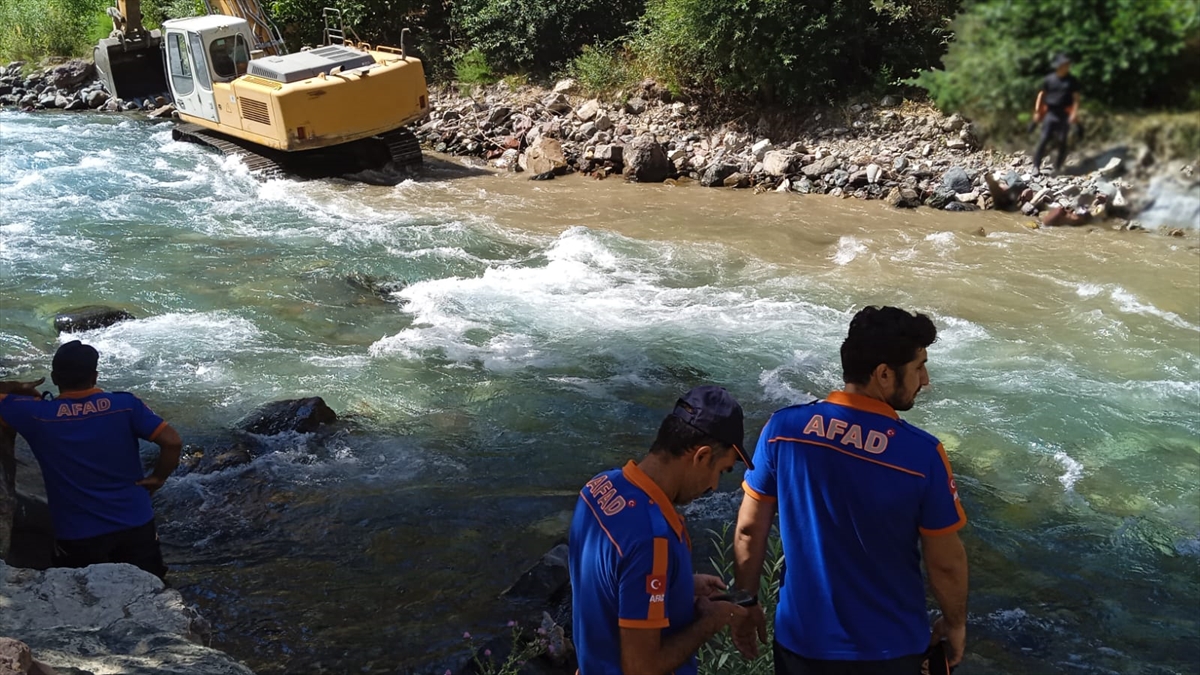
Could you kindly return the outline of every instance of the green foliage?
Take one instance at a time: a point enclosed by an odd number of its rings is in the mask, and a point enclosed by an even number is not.
[[[468,85],[477,84],[492,84],[499,79],[492,71],[483,52],[473,49],[454,60],[455,78],[459,83]]]
[[[959,111],[996,126],[1012,125],[1030,116],[1041,79],[1050,71],[1049,62],[1054,53],[1064,50],[1074,58],[1073,72],[1082,82],[1084,99],[1097,101],[1106,106],[1126,109],[1149,105],[1182,104],[1197,86],[1196,48],[1200,43],[1200,22],[1193,0],[1061,0],[1049,4],[1040,0],[974,0],[952,25],[956,36],[943,60],[944,69],[924,72],[914,82],[926,89],[941,109]],[[1191,58],[1183,56],[1191,44]]]
[[[0,4],[0,56],[7,60],[35,60],[47,56],[79,56],[91,53],[93,28],[97,25],[97,15],[103,15],[104,8],[108,3],[104,0],[3,0]]]
[[[595,47],[585,45],[579,55],[572,59],[564,74],[577,80],[584,91],[590,94],[600,94],[611,93],[630,86],[639,79],[639,72],[629,51],[615,44],[608,44]]]
[[[780,586],[783,580],[784,560],[781,540],[777,528],[772,528],[760,584],[759,596],[767,621],[768,645],[764,648],[760,644],[760,653],[757,658],[749,662],[742,658],[733,645],[729,633],[725,631],[702,647],[698,655],[699,675],[774,675],[773,657],[770,646],[774,638],[774,615],[778,603]],[[720,533],[709,531],[717,554],[710,562],[718,576],[725,579],[733,578],[732,530],[727,524]]]
[[[946,16],[955,12],[959,0],[822,0],[800,3],[789,0],[649,0],[635,39],[637,52],[657,75],[679,87],[697,87],[719,95],[737,95],[772,103],[819,103],[844,96],[848,90],[872,86],[883,64],[902,77],[934,63],[941,50]]]
[[[458,0],[453,9],[454,26],[459,28],[471,47],[482,50],[492,64],[503,64],[505,70],[547,73],[577,55],[584,46],[606,43],[625,34],[628,23],[634,21],[641,12],[643,0]]]
[[[528,662],[548,652],[550,643],[544,636],[527,635],[515,621],[510,621],[508,625],[511,632],[511,648],[505,658],[497,658],[490,650],[477,648],[469,633],[464,633],[464,639],[470,643],[473,653],[472,664],[479,675],[519,675]]]

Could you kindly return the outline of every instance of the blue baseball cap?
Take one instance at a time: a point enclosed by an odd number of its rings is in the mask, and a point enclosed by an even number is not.
[[[694,428],[710,436],[717,441],[733,447],[741,460],[749,469],[753,469],[750,454],[746,451],[744,441],[744,417],[742,408],[727,390],[722,387],[711,385],[704,385],[692,389],[678,399],[672,414]]]
[[[61,375],[70,376],[88,376],[97,372],[98,358],[98,351],[93,347],[85,344],[78,340],[74,340],[61,345],[56,352],[52,361],[52,372]]]

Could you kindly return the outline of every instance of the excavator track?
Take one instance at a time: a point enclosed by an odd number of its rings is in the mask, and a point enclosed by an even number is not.
[[[400,128],[381,135],[380,137],[387,145],[390,154],[393,167],[397,169],[415,169],[420,167],[423,161],[420,143],[413,132],[406,128]]]
[[[393,185],[403,180],[422,165],[422,156],[419,141],[409,129],[402,128],[342,145],[327,148],[297,152],[286,152],[267,148],[213,131],[195,124],[179,122],[172,131],[174,140],[193,142],[211,147],[226,155],[239,157],[252,173],[264,180],[286,176],[308,179],[335,177],[381,185]]]
[[[201,126],[189,123],[177,123],[172,132],[173,140],[191,142],[211,147],[225,155],[239,157],[251,172],[265,180],[285,176],[285,170],[277,160],[259,153],[259,146],[229,138],[213,132]]]

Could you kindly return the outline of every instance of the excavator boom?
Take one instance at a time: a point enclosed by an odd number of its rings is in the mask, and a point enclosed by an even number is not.
[[[270,56],[285,54],[286,50],[280,31],[270,19],[257,0],[204,0],[206,8],[209,14],[217,14],[241,18],[247,21],[255,38],[254,51]]]
[[[113,29],[108,38],[102,39],[94,49],[94,61],[109,93],[114,97],[128,100],[155,97],[168,92],[161,46],[161,36],[159,30],[147,31],[143,25],[140,0],[116,0],[116,6],[108,8],[107,13],[113,21]]]

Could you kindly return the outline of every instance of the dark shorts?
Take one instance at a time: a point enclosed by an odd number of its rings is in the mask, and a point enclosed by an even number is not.
[[[152,519],[144,525],[85,539],[73,540],[56,540],[52,566],[59,567],[78,568],[101,563],[128,563],[164,579],[168,569],[163,562],[154,520]]]
[[[925,658],[924,653],[894,659],[870,661],[828,660],[807,659],[782,648],[776,641],[774,648],[775,675],[920,675]]]

